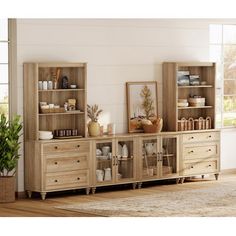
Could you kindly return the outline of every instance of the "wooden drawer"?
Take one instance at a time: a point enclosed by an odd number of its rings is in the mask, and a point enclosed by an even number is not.
[[[53,155],[49,156],[46,156],[46,172],[52,172],[71,171],[76,170],[87,169],[88,167],[89,156],[87,153],[83,153],[79,154],[76,153],[72,155],[69,153],[68,155],[64,154],[64,155],[57,156]]]
[[[218,170],[218,160],[210,160],[212,161],[195,162],[188,163],[184,163],[184,172],[183,170],[184,175],[188,175],[187,176],[195,174],[205,174],[215,172]]]
[[[204,142],[209,141],[215,141],[220,140],[220,132],[206,132],[202,133],[197,133],[183,134],[183,142],[186,143]]]
[[[206,145],[200,145],[190,146],[184,145],[183,150],[183,156],[185,160],[188,159],[201,159],[210,158],[219,155],[219,144],[217,143],[210,143]]]
[[[46,190],[50,190],[65,189],[80,187],[85,187],[89,185],[89,171],[87,170],[81,170],[79,171],[62,172],[54,173],[50,173],[46,174],[46,181],[45,186]]]
[[[85,152],[89,152],[90,148],[90,143],[85,141],[75,141],[71,142],[57,143],[43,144],[43,153],[49,153],[66,152],[70,151]]]

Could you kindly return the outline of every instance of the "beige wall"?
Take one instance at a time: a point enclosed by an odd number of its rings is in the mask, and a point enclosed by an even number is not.
[[[88,103],[91,104],[97,103],[104,111],[103,116],[100,121],[103,125],[112,122],[116,123],[117,132],[127,132],[126,115],[126,108],[125,85],[125,81],[135,81],[156,80],[158,83],[158,105],[161,112],[162,102],[165,103],[162,99],[162,72],[161,65],[163,61],[207,61],[209,56],[208,20],[160,20],[156,19],[150,20],[92,20],[66,19],[62,20],[44,19],[17,19],[17,44],[18,104],[18,113],[23,114],[23,63],[28,61],[57,61],[88,62]],[[24,190],[23,181],[23,157],[19,163],[18,180],[18,191]]]

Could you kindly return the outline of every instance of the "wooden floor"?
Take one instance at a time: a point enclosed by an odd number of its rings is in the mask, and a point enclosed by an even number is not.
[[[48,194],[46,200],[44,201],[41,200],[38,194],[33,195],[32,199],[17,199],[15,203],[0,204],[0,216],[5,217],[43,217],[92,217],[97,215],[94,215],[68,211],[55,208],[55,206],[70,204],[80,203],[103,200],[114,198],[118,198],[138,196],[146,195],[155,193],[159,191],[168,191],[173,192],[180,191],[184,189],[193,189],[206,188],[210,184],[217,184],[223,181],[236,181],[236,175],[230,174],[219,175],[219,179],[217,182],[214,178],[214,176],[209,176],[203,180],[201,179],[194,179],[181,184],[176,185],[174,181],[145,183],[141,189],[137,189],[133,190],[131,185],[116,186],[115,188],[108,187],[104,188],[98,188],[95,194],[86,195],[84,191],[81,190],[76,192],[69,191],[61,193],[54,193]]]

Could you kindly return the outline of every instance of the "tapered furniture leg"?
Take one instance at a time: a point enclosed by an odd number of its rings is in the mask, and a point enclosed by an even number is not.
[[[26,190],[28,198],[31,198],[32,196],[32,191],[27,190],[27,192]]]
[[[137,183],[133,183],[132,185],[134,190],[137,186]]]
[[[41,194],[41,199],[44,200],[46,199],[46,193],[44,192],[39,193]]]
[[[201,178],[204,179],[204,175],[201,175]]]
[[[181,184],[183,184],[185,179],[186,178],[181,178]]]
[[[90,191],[90,188],[86,188],[86,195],[89,195]]]
[[[180,179],[181,178],[177,178],[176,180],[176,184],[178,184]]]
[[[143,182],[139,182],[138,185],[138,189],[141,189],[142,183]]]
[[[219,173],[215,174],[215,179],[218,180],[219,174],[217,174]]]
[[[92,194],[95,194],[96,188],[97,187],[92,187]]]

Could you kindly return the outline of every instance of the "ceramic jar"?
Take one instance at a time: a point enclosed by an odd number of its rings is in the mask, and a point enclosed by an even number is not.
[[[100,135],[100,126],[98,122],[91,122],[93,121],[89,122],[88,127],[88,131],[90,136],[95,137]]]

